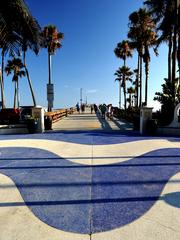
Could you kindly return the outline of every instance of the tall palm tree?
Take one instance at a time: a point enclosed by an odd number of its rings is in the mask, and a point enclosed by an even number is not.
[[[33,91],[31,82],[28,71],[26,66],[25,57],[25,52],[29,46],[33,51],[36,47],[37,50],[38,43],[37,38],[38,34],[39,36],[40,28],[37,22],[32,16],[24,0],[1,0],[0,17],[0,45],[2,49],[4,44],[5,44],[7,48],[6,48],[9,52],[9,49],[18,52],[21,48],[24,52],[24,63],[32,96],[34,105],[36,105],[36,104]],[[3,86],[3,80],[2,78],[1,91],[1,95],[4,96],[3,91],[4,91]],[[12,41],[12,36],[14,37],[14,41]],[[9,14],[9,13],[13,13],[14,14]],[[4,103],[4,98],[3,101]]]
[[[60,32],[58,32],[57,28],[53,25],[48,25],[50,26],[45,26],[42,33],[43,41],[43,47],[48,49],[48,60],[49,78],[47,87],[52,85],[51,72],[51,59],[52,55],[54,55],[56,50],[62,47],[61,42],[61,41],[64,37],[64,34]],[[52,111],[52,104],[50,103],[53,101],[53,97],[50,102],[49,98],[48,101],[48,111]]]
[[[115,81],[118,81],[119,83],[119,109],[121,109],[121,89],[122,85],[123,77],[119,68],[114,74],[116,76]]]
[[[13,60],[8,60],[8,62],[5,68],[5,70],[7,74],[8,75],[12,73],[13,73],[13,77],[12,80],[15,84],[14,99],[14,104],[13,106],[15,110],[16,108],[16,106],[18,106],[19,109],[19,77],[25,76],[25,74],[26,74],[24,70],[21,69],[25,67],[24,66],[21,60],[22,59],[16,58],[11,59]],[[15,104],[17,103],[17,105]]]
[[[33,105],[36,106],[36,101],[34,92],[31,79],[30,76],[27,66],[26,59],[26,53],[28,49],[28,48],[34,51],[36,55],[38,54],[40,47],[41,42],[42,40],[40,35],[41,33],[41,29],[37,21],[30,15],[29,16],[29,20],[28,25],[25,29],[24,27],[23,36],[22,44],[23,58],[23,62],[26,74],[28,81],[29,86],[33,102]]]
[[[115,75],[117,76],[116,80],[118,80],[120,84],[120,88],[121,87],[123,88],[124,100],[124,106],[126,110],[126,92],[127,94],[126,86],[126,82],[128,81],[132,82],[132,79],[133,73],[130,69],[130,68],[126,66],[124,66],[120,67],[116,72]]]
[[[148,8],[152,15],[154,20],[158,24],[157,28],[161,34],[160,33],[160,37],[158,41],[159,43],[164,42],[162,41],[168,42],[169,49],[168,54],[168,77],[170,81],[172,81],[176,82],[176,61],[178,62],[178,66],[180,69],[180,54],[178,54],[180,51],[180,25],[179,21],[180,1],[178,0],[146,0],[144,3]]]
[[[118,43],[117,46],[114,51],[115,54],[118,58],[123,59],[124,63],[124,66],[126,66],[126,60],[128,57],[132,57],[132,49],[130,48],[129,41],[127,40],[123,40],[123,41]]]
[[[9,56],[14,57],[16,56],[14,55],[19,55],[20,53],[19,49],[20,45],[21,38],[17,35],[12,32],[6,32],[6,41],[0,40],[0,48],[2,49],[1,52],[1,67],[0,80],[1,92],[1,96],[2,108],[5,108],[5,104],[4,87],[4,63],[5,55],[9,54]]]
[[[145,105],[147,105],[148,88],[148,84],[149,68],[150,58],[149,47],[155,45],[156,41],[156,37],[157,37],[155,29],[155,24],[151,17],[149,12],[144,8],[145,9],[140,8],[137,12],[132,13],[129,17],[130,23],[129,22],[130,30],[128,36],[129,37],[136,40],[137,45],[139,53],[141,51],[140,56],[143,60],[145,64],[145,74],[146,78],[145,83]]]
[[[156,32],[150,29],[147,29],[144,33],[144,49],[143,60],[145,64],[145,77],[146,75],[145,84],[145,105],[147,105],[148,89],[149,70],[150,59],[150,55],[149,48],[155,45],[157,37]]]
[[[130,44],[131,48],[137,50],[138,55],[137,62],[137,73],[136,71],[137,78],[136,76],[137,82],[137,106],[139,106],[139,108],[142,104],[142,72],[143,54],[143,45],[141,37],[141,31],[137,25],[136,24],[136,18],[137,12],[133,12],[129,17],[130,23],[129,21],[129,26],[130,28],[128,33],[128,37],[130,40]],[[134,18],[135,16],[135,20]]]
[[[129,41],[127,40],[123,40],[123,41],[118,43],[116,48],[114,50],[115,55],[119,58],[123,60],[124,64],[124,67],[126,67],[126,60],[128,57],[132,57],[132,49],[130,48]],[[125,75],[123,75],[123,82],[125,82]],[[125,100],[125,104],[124,106],[126,110],[126,98]]]

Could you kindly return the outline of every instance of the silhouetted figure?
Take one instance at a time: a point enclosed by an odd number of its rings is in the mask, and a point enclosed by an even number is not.
[[[84,113],[85,109],[85,104],[82,104],[81,107],[81,112]]]
[[[107,108],[107,116],[109,120],[112,120],[113,118],[113,109],[112,104],[109,104]]]
[[[102,104],[104,105],[101,105],[100,110],[101,110],[102,118],[105,119],[105,114],[107,109],[106,104]]]
[[[76,106],[77,111],[79,114],[80,110],[79,103],[77,103]]]
[[[93,109],[94,109],[93,105],[91,105],[91,115],[93,113]]]
[[[98,108],[96,104],[94,104],[94,109],[96,115]]]

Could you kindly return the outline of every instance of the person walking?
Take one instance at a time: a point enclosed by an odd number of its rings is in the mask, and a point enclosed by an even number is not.
[[[101,110],[102,118],[105,119],[106,109],[107,109],[106,104],[103,104],[100,109]]]
[[[76,109],[79,114],[80,112],[80,110],[79,103],[76,104]]]
[[[93,108],[94,110],[92,103],[91,105],[91,115],[93,112]]]

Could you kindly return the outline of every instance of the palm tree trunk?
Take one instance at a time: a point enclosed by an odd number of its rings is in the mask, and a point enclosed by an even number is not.
[[[4,101],[4,87],[2,79],[2,72],[0,68],[0,81],[1,95],[2,109],[5,108]]]
[[[20,107],[20,103],[19,90],[19,81],[17,79],[17,107],[19,108]]]
[[[124,80],[124,105],[125,111],[127,106],[126,93],[126,85]]]
[[[177,35],[176,26],[174,29],[173,44],[172,60],[172,81],[175,81],[176,77],[176,62],[177,48]]]
[[[139,100],[139,80],[140,66],[140,57],[138,52],[138,60],[137,73],[137,77],[136,82],[137,80],[136,85],[136,105],[138,108]]]
[[[123,79],[124,93],[124,107],[126,111],[127,106],[126,95],[126,82],[124,81],[126,81],[125,77],[125,73],[123,73]],[[126,57],[124,57],[124,67],[126,67]]]
[[[2,61],[1,66],[0,79],[1,91],[1,95],[2,109],[6,108],[5,107],[5,103],[4,88],[4,52],[2,49]]]
[[[49,77],[49,84],[51,84],[51,55],[52,54],[48,53],[48,63]]]
[[[139,77],[141,78],[139,78],[140,92],[139,103],[139,107],[143,106],[142,105],[142,58],[140,55],[140,73]]]
[[[172,32],[171,32],[169,37],[168,52],[168,78],[171,83],[172,81],[172,68],[171,70],[172,66],[171,64],[172,62]]]
[[[32,97],[34,107],[35,105],[36,107],[36,102],[34,93],[32,85],[32,82],[27,68],[26,61],[26,53],[24,50],[23,58],[24,62],[24,66],[26,74],[28,81],[28,82],[30,89]]]
[[[15,85],[14,98],[14,109],[16,109],[16,105],[17,93],[17,81],[15,81]]]
[[[174,14],[175,14],[174,18],[175,16],[174,20],[175,19],[174,23],[173,40],[173,46],[172,61],[172,81],[176,81],[176,65],[177,49],[177,44],[178,30],[179,26],[178,25],[178,10],[179,4],[178,2],[180,1],[176,0],[175,1],[175,9]]]
[[[180,84],[180,34],[178,37],[178,44],[177,57],[178,64],[179,76],[179,86]]]
[[[145,82],[145,106],[147,106],[147,102],[148,92],[148,85],[149,71],[149,61],[148,59],[145,63],[145,73],[146,77]]]
[[[180,15],[180,1],[178,1],[177,6],[177,19],[178,33],[178,42],[177,57],[178,66],[179,74],[179,86],[180,84],[180,19],[179,21]]]
[[[177,48],[177,29],[175,25],[174,28],[173,43],[172,61],[172,75],[173,91],[173,97],[174,107],[176,104],[175,100],[176,96],[176,89],[175,85],[176,79],[176,64]]]
[[[119,81],[119,109],[121,109],[121,81]]]

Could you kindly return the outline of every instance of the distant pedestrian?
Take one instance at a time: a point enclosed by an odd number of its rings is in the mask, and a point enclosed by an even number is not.
[[[80,110],[79,103],[76,104],[76,109],[79,114]]]
[[[107,110],[106,104],[102,104],[104,105],[101,105],[100,111],[101,109],[102,118],[105,119],[106,110]]]
[[[107,110],[107,116],[109,120],[112,120],[113,118],[113,109],[112,104],[109,104]]]
[[[91,115],[93,113],[93,109],[94,109],[93,105],[91,105]]]
[[[85,109],[85,104],[82,104],[81,107],[81,112],[84,113]]]
[[[96,104],[94,104],[94,109],[96,115],[98,108]]]

